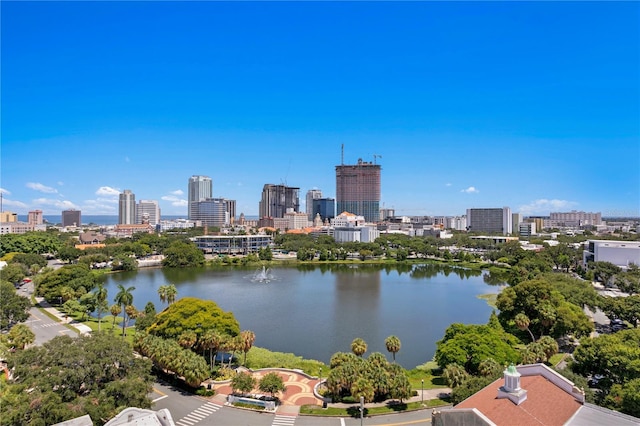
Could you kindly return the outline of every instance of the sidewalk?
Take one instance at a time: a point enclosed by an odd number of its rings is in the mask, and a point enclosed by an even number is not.
[[[72,318],[67,316],[59,311],[55,308],[50,305],[44,298],[40,297],[35,297],[36,301],[39,306],[57,318],[61,323],[70,325],[72,327],[78,330],[81,335],[91,334],[92,330],[91,328],[83,324],[76,321]]]

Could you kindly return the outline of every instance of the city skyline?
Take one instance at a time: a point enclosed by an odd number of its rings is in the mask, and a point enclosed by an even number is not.
[[[187,216],[188,179],[195,174],[212,178],[213,196],[237,201],[237,214],[256,216],[264,184],[300,187],[300,211],[306,211],[304,193],[319,188],[324,197],[336,198],[335,167],[363,160],[381,165],[381,208],[395,209],[397,215],[463,215],[468,208],[510,207],[512,212],[530,216],[569,211],[602,212],[602,216],[640,216],[640,35],[637,23],[638,2],[592,3],[564,2],[405,2],[258,2],[2,2],[2,133],[0,185],[4,209],[23,215],[34,209],[50,215],[69,209],[81,210],[83,215],[118,215],[118,195],[128,188],[140,199],[158,201],[163,214]]]

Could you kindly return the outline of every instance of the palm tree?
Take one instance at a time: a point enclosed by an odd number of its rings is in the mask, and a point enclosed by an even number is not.
[[[401,343],[399,338],[395,335],[391,335],[385,339],[385,345],[388,352],[392,353],[393,358],[394,363],[395,361],[395,354],[399,351],[401,347]]]
[[[134,305],[127,305],[125,309],[125,310],[127,317],[127,326],[128,328],[130,318],[131,319],[136,319],[138,316],[138,312]]]
[[[166,285],[161,285],[158,289],[158,293],[161,303],[165,303],[167,300],[167,290],[168,286]]]
[[[210,366],[213,367],[214,363],[213,359],[213,354],[217,352],[221,345],[223,337],[216,329],[210,329],[205,331],[205,332],[200,339],[199,343],[200,349],[204,351],[209,349],[209,356]]]
[[[122,306],[124,312],[127,306],[132,305],[133,301],[133,296],[132,292],[136,288],[132,286],[126,289],[124,287],[122,284],[118,284],[118,292],[115,297],[114,301],[118,304]],[[123,322],[122,329],[123,327],[122,333],[123,339],[125,336],[125,322],[123,318]]]
[[[10,343],[14,346],[22,350],[28,345],[35,341],[35,335],[27,325],[23,324],[17,324],[11,328],[7,336]]]
[[[110,312],[113,317],[113,320],[112,327],[115,327],[115,321],[117,317],[122,311],[122,310],[119,304],[113,304],[110,308]]]
[[[166,299],[169,305],[170,305],[175,302],[177,294],[177,289],[174,284],[169,284],[166,289]]]
[[[99,331],[101,331],[101,317],[103,310],[107,307],[106,302],[108,293],[106,288],[104,287],[102,283],[98,283],[97,288],[94,295],[96,302],[96,308],[98,316],[99,324]]]
[[[454,388],[460,385],[468,379],[469,375],[463,367],[455,363],[453,363],[446,366],[443,371],[443,376],[449,385],[450,387]]]
[[[353,353],[357,356],[362,357],[362,356],[367,350],[367,345],[365,341],[361,338],[357,338],[352,341],[351,345],[351,349]]]
[[[492,358],[487,358],[480,362],[478,367],[478,371],[482,377],[495,377],[499,376],[502,369],[499,363]]]
[[[249,330],[245,330],[240,333],[242,344],[241,350],[244,352],[244,358],[243,365],[247,364],[246,363],[246,359],[248,351],[250,350],[255,340],[255,333]]]
[[[197,340],[197,336],[194,330],[187,330],[180,334],[178,338],[178,344],[184,348],[189,349],[193,347]]]
[[[514,321],[518,329],[523,330],[521,331],[527,330],[532,338],[532,342],[535,342],[535,338],[533,334],[529,328],[530,323],[530,319],[523,313],[520,313],[515,316]]]

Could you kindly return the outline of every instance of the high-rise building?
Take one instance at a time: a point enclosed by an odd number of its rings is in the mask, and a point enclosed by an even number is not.
[[[198,202],[208,199],[213,197],[212,182],[211,178],[207,176],[195,175],[189,178],[188,187],[188,219],[194,220],[197,213]]]
[[[33,211],[29,211],[28,214],[28,224],[33,225],[41,225],[43,222],[43,214],[42,210],[35,210]]]
[[[601,212],[594,213],[590,212],[578,211],[574,210],[570,212],[551,212],[550,217],[551,227],[566,227],[595,226],[602,224]]]
[[[491,234],[496,234],[507,235],[512,233],[512,219],[511,210],[508,206],[501,208],[477,208],[467,209],[467,228],[469,232],[479,232]]]
[[[226,207],[227,211],[229,215],[229,224],[233,225],[235,223],[236,211],[236,200],[231,200],[225,199]]]
[[[136,217],[135,213],[136,211],[135,194],[132,193],[132,191],[128,189],[119,194],[119,224],[129,224],[127,225],[135,224]]]
[[[159,205],[156,200],[140,200],[137,205],[136,212],[136,224],[149,224],[155,226],[160,223],[161,217]]]
[[[523,221],[523,217],[521,213],[513,213],[512,216],[512,235],[516,235],[520,234],[520,225]]]
[[[313,220],[315,215],[313,211],[313,200],[322,198],[322,191],[318,189],[312,189],[307,191],[306,198],[306,202],[305,209],[309,220]]]
[[[298,212],[299,210],[299,188],[282,185],[265,184],[263,188],[261,201],[259,203],[259,218],[265,218],[269,217],[274,218],[283,218],[288,209],[293,209],[293,211]]]
[[[358,159],[357,165],[342,165],[336,166],[336,200],[338,213],[347,212],[364,217],[367,222],[378,222],[380,215],[381,169],[380,165]]]
[[[331,198],[321,198],[317,199],[314,199],[312,203],[312,212],[314,219],[318,213],[323,222],[327,220],[331,221],[336,216],[335,211],[335,199]]]
[[[227,202],[232,201],[235,205],[235,200],[226,200],[223,198],[209,198],[197,202],[197,209],[195,209],[193,218],[190,220],[200,221],[202,226],[217,227],[222,227],[230,223],[230,215],[228,209],[230,203]]]
[[[63,210],[62,213],[62,227],[72,227],[81,226],[81,210]]]

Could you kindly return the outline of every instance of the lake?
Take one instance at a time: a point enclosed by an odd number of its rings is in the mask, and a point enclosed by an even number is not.
[[[500,292],[501,287],[485,283],[483,272],[433,265],[402,265],[398,266],[364,265],[335,265],[305,266],[273,268],[270,272],[272,279],[267,282],[259,282],[254,278],[260,270],[205,268],[176,269],[156,268],[108,275],[105,285],[111,305],[117,292],[117,285],[134,286],[134,304],[140,311],[151,300],[160,312],[166,305],[161,304],[157,291],[162,284],[175,284],[179,298],[189,296],[215,301],[223,310],[233,312],[242,330],[252,330],[256,335],[255,345],[276,351],[287,352],[328,363],[332,354],[339,351],[349,352],[351,341],[358,336],[368,343],[367,355],[377,350],[391,358],[384,344],[385,338],[393,334],[401,339],[401,349],[396,356],[396,361],[406,368],[412,368],[432,359],[438,341],[451,323],[483,324],[487,322],[492,308],[477,295]]]

